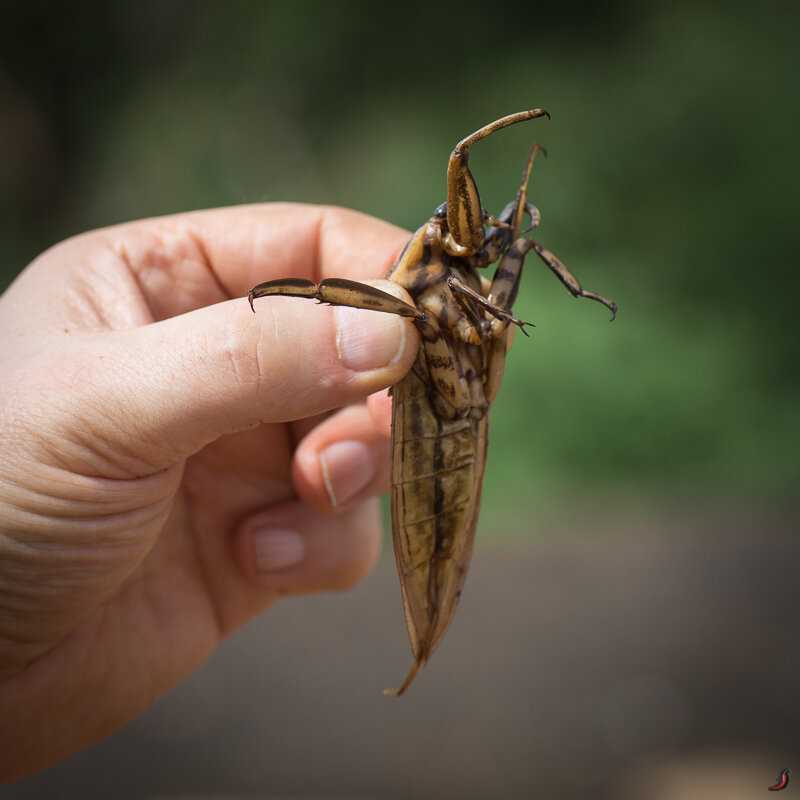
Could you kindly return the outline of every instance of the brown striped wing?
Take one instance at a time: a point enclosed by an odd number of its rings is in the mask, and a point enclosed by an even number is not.
[[[401,383],[393,387],[392,464],[392,512],[394,548],[402,592],[406,621],[415,662],[401,687],[387,693],[400,694],[409,686],[419,668],[428,659],[447,629],[457,606],[469,566],[478,516],[488,437],[488,418],[447,420],[438,416],[429,399],[429,379],[422,347],[416,363]]]

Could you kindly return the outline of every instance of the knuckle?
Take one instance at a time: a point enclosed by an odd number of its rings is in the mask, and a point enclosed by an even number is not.
[[[208,346],[236,386],[259,390],[265,371],[259,333],[259,327],[241,319],[241,315],[232,315],[230,320],[226,323],[222,331]]]

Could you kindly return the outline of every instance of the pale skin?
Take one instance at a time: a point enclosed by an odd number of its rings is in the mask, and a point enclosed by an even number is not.
[[[409,302],[403,289],[382,279],[407,240],[408,232],[354,212],[324,207],[272,204],[207,211],[137,222],[85,234],[55,246],[34,261],[0,299],[0,740],[0,778],[8,781],[39,770],[117,730],[200,665],[222,639],[282,596],[347,589],[368,572],[379,554],[380,530],[376,499],[388,486],[390,408],[381,390],[400,380],[414,362],[419,338],[411,321],[391,314],[310,306],[307,301],[278,297],[252,313],[244,296],[254,284],[277,277],[343,277],[370,283]]]

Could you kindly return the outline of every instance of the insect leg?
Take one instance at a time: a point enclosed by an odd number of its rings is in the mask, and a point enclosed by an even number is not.
[[[521,234],[527,233],[540,225],[541,219],[541,212],[537,207],[527,202],[524,203],[523,211],[530,219],[530,224],[515,236],[514,225],[505,221],[510,219],[518,207],[516,201],[511,201],[503,210],[498,217],[490,217],[488,222],[491,226],[486,234],[484,245],[479,252],[469,258],[469,264],[476,269],[481,269],[498,260],[508,248],[511,242]]]
[[[463,283],[456,277],[451,275],[447,281],[450,288],[457,294],[467,298],[481,307],[488,313],[501,321],[517,325],[527,337],[528,334],[524,326],[529,325],[533,326],[533,323],[525,322],[516,318],[509,312],[489,300]]]
[[[596,301],[607,307],[611,312],[611,322],[615,319],[618,309],[617,304],[594,292],[584,290],[578,281],[556,255],[537,242],[528,239],[529,249],[533,249],[539,257],[575,298],[582,297]]]
[[[539,226],[541,215],[538,209],[527,201],[528,186],[534,163],[540,152],[547,158],[547,151],[536,142],[531,148],[523,170],[520,184],[515,198],[508,213],[508,220],[512,226],[512,241],[517,239],[521,234],[525,214],[527,213],[531,220],[531,227]],[[503,213],[507,213],[505,208]]]
[[[458,319],[453,329],[458,338],[469,344],[478,345],[491,331],[491,323],[482,316],[480,309],[469,297],[455,292],[451,292],[453,300],[461,310],[464,316]]]
[[[522,174],[522,178],[515,200],[507,206],[500,215],[500,220],[512,222],[512,243],[503,256],[494,277],[488,299],[494,306],[507,310],[512,307],[517,295],[522,266],[527,254],[532,248],[543,261],[575,297],[584,297],[601,303],[611,310],[613,321],[617,312],[617,305],[596,293],[584,290],[578,281],[554,254],[535,241],[521,238],[523,221],[526,213],[530,216],[531,224],[528,230],[537,227],[541,218],[539,211],[527,202],[527,190],[534,162],[539,152],[547,155],[546,151],[538,144],[534,144],[531,149]],[[508,235],[502,228],[489,232],[487,238],[491,243],[494,237],[501,241],[504,234]],[[498,337],[504,326],[493,325],[493,330]]]
[[[531,221],[529,227],[523,232],[527,232],[539,226],[541,222],[541,213],[538,207],[526,202],[525,207],[525,211],[529,216]]]
[[[486,125],[458,143],[452,152],[448,164],[447,180],[448,186],[447,211],[448,234],[444,242],[445,250],[452,256],[471,256],[478,252],[484,243],[483,212],[477,186],[468,165],[470,149],[474,144],[498,130],[519,122],[549,115],[545,110],[539,108],[521,112],[507,116]]]
[[[499,265],[495,272],[487,298],[488,302],[494,307],[508,311],[512,308],[517,296],[522,269],[525,258],[532,246],[530,240],[520,238],[513,242],[501,260]],[[496,333],[499,326],[493,326]]]
[[[510,310],[516,298],[524,259],[531,246],[529,240],[520,238],[512,243],[500,262],[487,293],[487,299],[494,307]],[[485,392],[488,403],[493,402],[499,390],[505,368],[506,356],[510,343],[511,329],[506,321],[496,318],[492,323],[492,339],[488,354],[485,376]]]
[[[251,289],[248,295],[250,306],[254,311],[254,299],[261,297],[275,295],[301,297],[316,300],[320,303],[358,308],[395,314],[412,318],[416,321],[425,322],[426,316],[414,306],[403,301],[390,294],[369,285],[345,279],[331,278],[323,280],[318,284],[306,279],[288,278],[264,282]]]
[[[546,156],[546,151],[540,144],[534,144],[531,148],[522,173],[521,181],[514,200],[508,203],[496,218],[492,217],[484,212],[484,220],[491,226],[487,232],[481,250],[470,258],[470,264],[478,269],[488,266],[502,256],[508,249],[522,234],[536,228],[541,222],[541,212],[527,200],[528,185],[536,157],[540,152]],[[524,219],[526,215],[530,218],[530,226],[523,232]]]
[[[528,203],[527,198],[528,186],[536,158],[540,152],[547,156],[547,152],[540,144],[534,144],[531,148],[523,170],[519,187],[514,200],[502,212],[501,217],[512,222],[512,234],[508,240],[509,244],[495,273],[488,296],[488,301],[494,306],[508,312],[512,308],[517,296],[523,263],[528,252],[532,246],[529,240],[521,238],[523,221],[527,212],[531,221],[530,229],[539,226],[541,215],[537,208]],[[494,323],[492,329],[497,339],[502,338],[506,325]]]

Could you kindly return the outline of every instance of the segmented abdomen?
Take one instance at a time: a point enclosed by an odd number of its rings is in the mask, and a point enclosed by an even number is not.
[[[462,589],[472,551],[486,453],[488,417],[447,419],[436,413],[430,398],[432,388],[422,347],[414,367],[402,382],[393,388],[392,507],[394,544],[412,650],[418,662],[426,661],[449,625]]]

